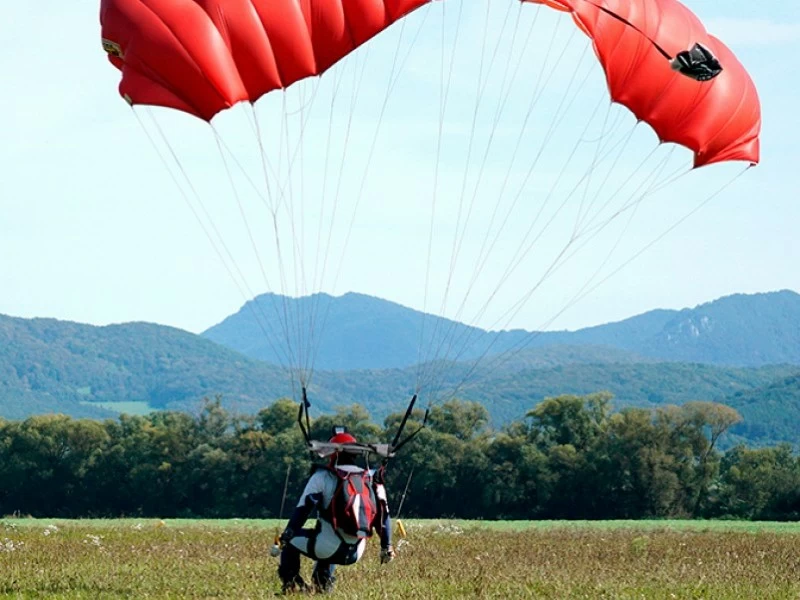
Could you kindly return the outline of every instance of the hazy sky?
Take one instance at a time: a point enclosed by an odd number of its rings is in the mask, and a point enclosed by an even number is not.
[[[173,111],[129,107],[118,95],[119,73],[107,61],[100,43],[98,1],[9,2],[0,33],[0,65],[4,92],[0,98],[0,313],[23,317],[50,317],[95,324],[147,321],[200,332],[237,310],[252,294],[357,291],[437,313],[449,288],[444,314],[487,327],[574,328],[616,320],[656,308],[683,308],[733,293],[800,289],[799,175],[800,6],[797,2],[686,0],[710,29],[734,50],[755,79],[763,106],[762,162],[742,175],[741,164],[701,169],[657,190],[690,162],[686,151],[657,144],[650,129],[635,125],[626,110],[610,105],[586,41],[567,18],[528,5],[508,10],[502,1],[460,3],[454,0],[422,9],[321,78],[262,99],[255,107],[266,163],[255,140],[251,113],[239,106],[215,121],[221,147],[207,123]],[[599,237],[582,236],[563,255],[581,250],[556,272],[547,271],[574,231],[609,221]],[[430,207],[436,208],[432,239]],[[582,299],[559,315],[576,295]],[[181,166],[170,163],[173,150]]]

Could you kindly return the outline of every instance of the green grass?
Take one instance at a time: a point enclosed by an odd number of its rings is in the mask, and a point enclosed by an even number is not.
[[[796,550],[800,537],[800,527],[794,524],[666,521],[624,522],[485,522],[403,520],[409,533],[407,540],[398,540],[398,558],[389,565],[379,565],[377,543],[373,539],[361,563],[338,569],[339,580],[332,598],[632,598],[797,599],[800,595],[800,554]],[[0,598],[269,598],[279,589],[276,560],[268,556],[276,521],[223,520],[209,521],[138,519],[110,520],[5,519],[0,524]],[[310,573],[310,561],[304,561],[304,576]]]
[[[800,522],[712,520],[679,520],[675,519],[631,520],[604,520],[584,521],[576,520],[508,521],[440,519],[422,520],[403,518],[405,526],[424,528],[457,528],[468,531],[477,530],[504,531],[510,532],[531,530],[598,530],[603,531],[626,530],[651,531],[663,530],[709,532],[787,533],[800,535]],[[134,526],[152,526],[165,525],[171,527],[194,528],[238,528],[272,529],[285,525],[285,520],[268,519],[184,519],[133,518],[113,519],[43,519],[12,517],[5,517],[0,523],[25,528],[45,528],[54,524],[58,526],[96,528],[101,529]]]
[[[166,526],[172,528],[205,529],[223,529],[227,528],[244,529],[271,529],[285,525],[286,520],[268,519],[264,520],[248,519],[169,519],[147,518],[97,519],[43,519],[7,517],[0,521],[0,532],[3,526],[15,527],[20,530],[31,529],[44,529],[54,525],[61,528],[99,529],[97,530],[128,528],[157,528]]]
[[[484,528],[502,531],[520,531],[529,529],[546,530],[568,529],[573,530],[600,530],[604,531],[629,529],[646,531],[661,530],[715,532],[732,531],[756,533],[761,532],[788,533],[800,534],[800,523],[792,522],[765,522],[718,520],[685,520],[666,519],[662,520],[627,520],[565,521],[463,521],[455,520],[446,522],[465,528]]]

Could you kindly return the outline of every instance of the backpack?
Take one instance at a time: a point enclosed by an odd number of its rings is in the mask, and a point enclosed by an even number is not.
[[[326,515],[336,531],[361,539],[371,537],[374,524],[378,515],[378,505],[376,496],[373,486],[373,477],[368,471],[354,472],[332,467],[330,471],[337,476],[337,485],[330,504],[326,511]]]

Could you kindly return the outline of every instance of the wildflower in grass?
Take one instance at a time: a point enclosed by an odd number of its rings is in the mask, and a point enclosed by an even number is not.
[[[5,537],[0,545],[0,552],[11,552],[22,549],[24,546],[24,541],[15,541]]]
[[[442,534],[459,535],[463,534],[463,529],[457,525],[453,524],[444,525],[440,523],[434,533],[438,534]]]

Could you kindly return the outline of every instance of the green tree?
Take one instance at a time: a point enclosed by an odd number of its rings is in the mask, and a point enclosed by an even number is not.
[[[707,434],[706,444],[695,445],[697,477],[695,500],[692,514],[699,515],[708,494],[709,486],[716,477],[719,469],[719,457],[715,452],[715,447],[720,437],[734,425],[742,421],[741,415],[733,408],[714,402],[693,401],[682,405],[682,411],[686,422],[698,432],[694,437]]]
[[[293,429],[297,427],[297,420],[299,405],[290,399],[286,398],[281,398],[276,401],[266,408],[259,411],[257,415],[257,422],[261,431],[272,435],[276,435]]]
[[[370,416],[366,409],[356,403],[345,407],[338,407],[334,415],[323,415],[314,419],[311,423],[310,435],[312,439],[327,440],[331,437],[334,426],[345,426],[350,433],[360,442],[369,443],[381,442],[382,429],[370,420]]]
[[[91,509],[91,490],[87,490],[86,480],[91,478],[91,473],[95,466],[98,453],[107,440],[107,435],[101,423],[89,420],[74,420],[68,416],[56,414],[31,417],[21,422],[5,423],[3,448],[4,462],[2,477],[11,492],[6,494],[4,511],[11,512],[17,510],[40,516],[72,516]]]
[[[577,449],[585,449],[600,435],[609,415],[612,395],[606,391],[585,396],[565,395],[546,399],[526,415],[532,420],[531,432],[544,448],[557,445],[570,445]]]
[[[438,406],[433,407],[430,413],[429,421],[432,428],[439,432],[452,435],[463,441],[469,441],[481,434],[485,429],[489,419],[489,414],[486,408],[478,402],[462,401],[454,399]]]
[[[676,472],[676,464],[669,441],[669,433],[655,423],[653,411],[632,408],[623,410],[610,417],[605,435],[594,450],[590,459],[599,472],[597,494],[608,507],[612,507],[616,518],[666,517],[675,513],[681,497],[681,483]]]
[[[796,520],[800,515],[800,460],[796,457],[789,444],[781,444],[773,448],[749,449],[743,446],[738,446],[727,452],[722,461],[719,489],[715,514],[745,519],[787,519]]]

